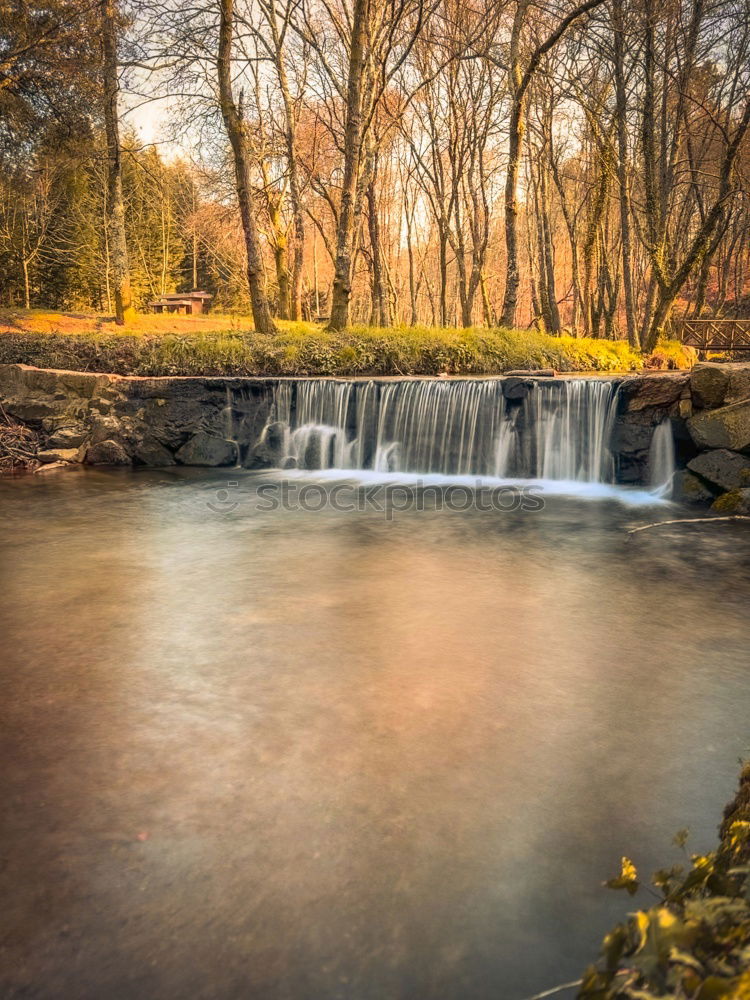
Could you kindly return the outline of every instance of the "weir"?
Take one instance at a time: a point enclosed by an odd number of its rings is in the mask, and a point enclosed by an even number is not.
[[[486,379],[451,381],[431,380],[340,382],[320,379],[278,384],[259,446],[248,457],[251,464],[262,451],[268,464],[282,468],[362,470],[390,473],[468,475],[613,483],[615,470],[610,444],[617,403],[617,385],[608,380],[573,379],[518,381]]]

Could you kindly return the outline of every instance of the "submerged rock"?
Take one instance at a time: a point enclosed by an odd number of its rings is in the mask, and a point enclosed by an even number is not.
[[[703,452],[688,462],[688,468],[706,480],[724,490],[731,490],[743,487],[750,487],[750,457],[725,449],[718,449],[711,451]]]
[[[237,446],[234,442],[221,438],[215,437],[201,431],[188,440],[175,454],[177,461],[184,465],[205,466],[213,467],[234,465],[238,459]]]

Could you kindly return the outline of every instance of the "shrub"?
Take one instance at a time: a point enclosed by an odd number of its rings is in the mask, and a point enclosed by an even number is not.
[[[675,1000],[747,1000],[750,996],[750,766],[743,767],[738,795],[725,812],[718,850],[706,855],[692,855],[689,865],[660,870],[652,878],[659,902],[633,914],[604,938],[601,963],[587,969],[578,996],[587,1000],[655,1000],[660,997]],[[636,867],[624,857],[621,874],[607,884],[612,888],[624,890],[633,896],[640,888]],[[683,848],[687,837],[686,830],[675,838]]]
[[[674,340],[661,340],[651,354],[646,358],[644,363],[646,368],[660,370],[673,370],[689,368],[697,361],[698,355],[695,349]]]

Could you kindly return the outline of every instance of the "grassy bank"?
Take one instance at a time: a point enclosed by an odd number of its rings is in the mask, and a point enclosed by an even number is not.
[[[272,336],[256,334],[249,319],[214,315],[200,317],[142,316],[124,331],[103,316],[36,311],[0,311],[0,363],[25,363],[45,367],[144,375],[254,375],[265,376],[494,374],[518,368],[553,367],[559,371],[602,372],[638,370],[644,362],[625,342],[550,336],[536,331],[474,328],[465,330],[418,327],[373,328],[355,327],[341,334],[331,334],[312,323],[279,323],[279,334]],[[661,367],[686,366],[693,361],[679,345],[668,345]]]

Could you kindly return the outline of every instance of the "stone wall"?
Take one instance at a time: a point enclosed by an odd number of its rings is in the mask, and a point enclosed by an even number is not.
[[[47,464],[56,462],[161,467],[175,464],[209,466],[266,464],[256,446],[269,414],[279,379],[166,377],[146,378],[47,370],[21,365],[4,365],[0,367],[0,400],[6,413],[41,433],[40,461]],[[677,499],[714,505],[717,510],[744,511],[750,509],[750,363],[734,364],[701,363],[688,372],[604,376],[619,385],[618,410],[612,438],[618,481],[627,484],[647,484],[649,450],[654,429],[667,418],[672,424],[679,469],[675,486]],[[529,377],[505,376],[507,394],[528,390]]]
[[[37,456],[43,464],[56,462],[161,467],[178,464],[210,466],[235,465],[239,459],[237,440],[255,440],[261,435],[273,398],[275,380],[164,377],[144,378],[47,370],[21,365],[0,365],[0,401],[9,415],[41,432],[43,448]]]
[[[613,438],[621,482],[647,482],[648,451],[654,428],[664,419],[670,419],[676,447],[678,469],[674,486],[674,499],[711,505],[717,511],[750,512],[750,363],[723,363],[706,362],[697,364],[690,372],[637,376],[624,379],[620,391],[620,408]]]
[[[712,501],[713,510],[729,513],[750,513],[750,363],[732,364],[705,363],[694,366],[690,378],[693,410],[686,427],[697,453],[688,460],[686,470],[680,474],[679,486],[684,496],[698,495]]]

